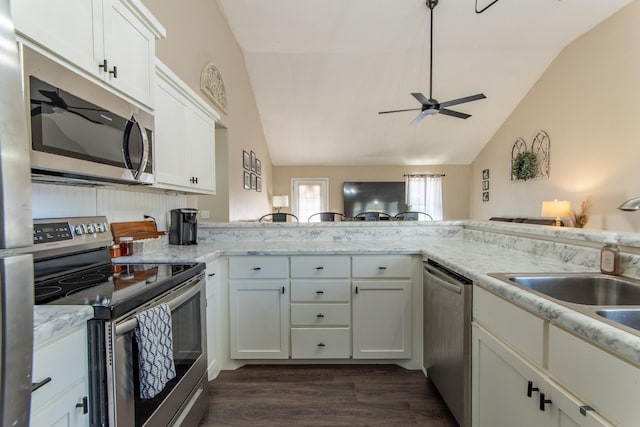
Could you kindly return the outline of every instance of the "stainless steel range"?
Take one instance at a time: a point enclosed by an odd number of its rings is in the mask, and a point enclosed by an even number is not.
[[[89,409],[92,426],[186,426],[197,425],[207,409],[206,342],[204,279],[204,263],[180,264],[112,264],[108,249],[113,239],[105,217],[79,217],[34,220],[34,250],[35,303],[58,305],[91,305],[94,309],[94,318],[88,322],[90,395]],[[167,304],[171,312],[173,351],[176,375],[155,398],[147,399],[140,398],[138,345],[133,333],[137,326],[136,314],[161,304]]]

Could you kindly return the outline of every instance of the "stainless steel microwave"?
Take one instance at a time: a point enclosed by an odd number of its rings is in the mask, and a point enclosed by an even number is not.
[[[29,95],[27,103],[30,119],[32,180],[37,181],[61,181],[69,183],[86,182],[93,183],[154,184],[152,132],[153,117],[148,113],[125,102],[119,97],[67,70],[59,69],[56,65],[35,56],[35,66],[26,61],[25,92]],[[109,108],[99,106],[96,102],[104,102]]]

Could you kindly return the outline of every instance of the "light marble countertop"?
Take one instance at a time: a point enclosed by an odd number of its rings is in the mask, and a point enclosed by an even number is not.
[[[631,333],[505,282],[487,275],[487,273],[506,273],[597,272],[597,265],[590,257],[584,258],[589,262],[567,262],[570,258],[558,256],[569,250],[564,244],[558,246],[557,252],[543,256],[526,253],[529,249],[514,245],[517,249],[501,247],[499,241],[482,242],[451,235],[439,236],[435,233],[432,237],[419,236],[420,240],[390,240],[354,241],[319,240],[232,241],[228,240],[207,241],[191,246],[165,246],[160,250],[116,259],[118,263],[137,262],[208,262],[220,256],[249,255],[392,254],[420,255],[431,258],[469,277],[478,285],[551,322],[635,363],[640,364],[640,334]],[[532,243],[541,253],[547,249],[538,242],[553,242],[557,239],[574,239],[589,242],[599,242],[604,236],[604,232],[523,225],[466,221],[456,222],[449,221],[439,224],[449,226],[462,226],[471,229],[504,233],[505,239],[513,239],[522,234],[530,234],[540,240]],[[209,229],[249,229],[256,227],[255,223],[234,223],[229,225],[210,224]],[[380,227],[381,223],[373,225],[346,222],[339,226],[331,224],[332,228],[361,226],[370,227]],[[294,229],[290,224],[259,224],[257,228],[270,228],[279,227]],[[622,242],[632,242],[635,236],[628,235],[618,240]],[[317,226],[304,223],[297,227],[310,229]],[[385,228],[400,225],[394,222],[381,226]],[[597,252],[592,246],[587,251]],[[427,225],[432,228],[436,223]],[[405,223],[402,227],[411,226]]]
[[[60,336],[76,326],[83,325],[88,320],[93,317],[93,308],[89,306],[51,306],[42,305],[34,307],[33,313],[34,317],[34,346],[36,347]]]

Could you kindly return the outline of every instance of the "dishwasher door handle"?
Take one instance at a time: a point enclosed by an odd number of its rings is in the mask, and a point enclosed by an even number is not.
[[[428,265],[424,267],[425,272],[431,275],[433,280],[434,284],[457,294],[462,294],[464,284],[458,282],[453,278],[447,276],[437,270],[429,268]]]

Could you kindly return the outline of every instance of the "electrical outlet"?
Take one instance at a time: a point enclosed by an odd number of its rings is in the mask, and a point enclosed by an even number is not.
[[[210,218],[210,211],[208,210],[203,210],[199,212],[202,219],[205,219]]]

